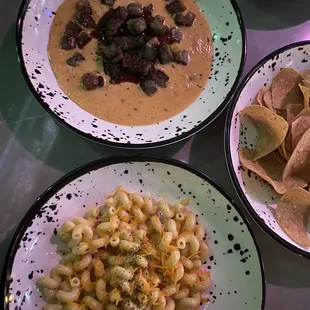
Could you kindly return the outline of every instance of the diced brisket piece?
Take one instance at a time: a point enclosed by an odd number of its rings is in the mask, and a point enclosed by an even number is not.
[[[145,18],[139,17],[141,18],[130,19],[127,23],[127,27],[131,34],[136,35],[141,34],[147,27],[147,25],[144,19]]]
[[[172,62],[173,60],[173,54],[168,44],[164,43],[160,48],[159,51],[160,61],[162,64],[166,64]]]
[[[121,70],[121,66],[119,63],[105,62],[104,63],[104,71],[109,77],[110,75],[110,83],[113,84],[117,84],[121,83],[123,75]]]
[[[75,48],[76,46],[76,41],[74,37],[66,35],[65,33],[62,37],[60,45],[62,49],[67,50],[71,50]]]
[[[143,34],[139,36],[131,36],[115,37],[113,41],[125,51],[137,50],[143,47],[144,43],[145,43]]]
[[[148,13],[152,13],[152,12],[154,9],[154,7],[152,3],[149,4],[143,8],[144,14]]]
[[[180,51],[178,51],[173,53],[173,58],[174,62],[178,63],[179,64],[187,65],[190,61],[190,57],[188,53],[184,50]]]
[[[179,43],[182,39],[183,38],[182,31],[180,29],[176,28],[171,28],[170,31],[171,38],[174,42],[178,42]]]
[[[85,57],[80,53],[77,52],[73,54],[73,56],[66,60],[66,63],[70,66],[74,67],[78,66],[79,62],[85,60]]]
[[[75,16],[77,22],[84,27],[90,29],[95,29],[96,27],[96,23],[92,16],[92,10],[90,5],[88,1],[78,1],[77,5],[76,3],[77,12]]]
[[[153,20],[149,23],[149,28],[152,35],[155,36],[161,37],[165,35],[165,34],[168,30],[168,28],[167,26],[162,23],[164,23],[164,19],[161,16],[157,15],[156,15]]]
[[[115,8],[111,13],[108,12],[109,15],[106,21],[103,22],[102,34],[105,39],[110,40],[111,40],[113,36],[117,34],[118,31],[123,25],[126,21],[128,17],[128,12],[126,8],[122,6]]]
[[[164,88],[166,87],[169,80],[169,77],[162,71],[158,69],[155,69],[151,72],[150,77],[159,87]]]
[[[93,38],[86,33],[87,32],[83,32],[76,38],[76,42],[79,49],[83,49],[85,45],[87,45],[92,39]]]
[[[192,26],[196,18],[196,17],[195,13],[191,12],[187,12],[185,15],[181,14],[182,13],[176,14],[174,19],[176,24],[180,26],[184,26],[188,27]]]
[[[102,41],[101,40],[98,44],[98,52],[102,58],[108,61],[111,61],[115,63],[119,61],[123,58],[123,53],[121,48],[113,42],[112,44],[108,45],[106,44]]]
[[[157,91],[158,89],[154,81],[150,79],[146,79],[146,80],[141,81],[139,85],[144,93],[149,96],[153,96]]]
[[[88,0],[78,0],[76,3],[76,10],[79,11],[84,9],[87,8],[89,9],[90,8],[90,4]]]
[[[146,76],[149,74],[152,68],[152,63],[149,61],[140,58],[133,54],[127,54],[129,53],[125,54],[123,59],[122,62],[122,67],[125,71],[130,72],[130,73],[141,77]]]
[[[143,8],[143,16],[147,24],[149,24],[154,18],[152,14],[154,8],[152,4],[150,4],[144,7]]]
[[[86,90],[93,90],[97,88],[100,88],[104,86],[104,80],[102,76],[94,74],[95,73],[87,73],[82,76],[82,82]]]
[[[116,0],[101,0],[101,3],[106,5],[113,6],[114,5]]]
[[[179,0],[175,0],[166,5],[166,10],[172,15],[179,13],[181,13],[185,11],[186,10],[186,6]]]
[[[153,38],[148,41],[147,40],[146,46],[151,47],[159,47],[160,45],[160,43],[157,37],[153,37]]]
[[[141,56],[142,58],[150,61],[154,61],[158,55],[158,50],[155,48],[147,45],[146,44],[144,48],[143,48],[141,52]]]
[[[137,2],[133,2],[133,3],[128,4],[127,8],[129,16],[132,18],[134,18],[141,17],[143,14],[143,9],[141,4]]]
[[[109,10],[99,19],[97,27],[98,28],[100,29],[100,33],[102,31],[105,26],[106,28],[106,24],[110,18],[111,17],[112,17],[115,10],[111,8],[110,10]]]
[[[82,30],[82,29],[79,25],[72,21],[69,21],[66,26],[65,30],[65,34],[72,37],[77,37]]]

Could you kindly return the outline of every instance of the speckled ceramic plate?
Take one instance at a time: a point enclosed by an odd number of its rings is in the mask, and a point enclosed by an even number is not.
[[[291,240],[279,226],[275,218],[273,211],[280,196],[262,179],[241,166],[238,157],[238,150],[239,146],[246,146],[251,148],[255,145],[257,138],[257,133],[256,128],[252,122],[248,117],[243,117],[241,122],[238,113],[245,107],[251,105],[259,89],[269,84],[281,68],[290,66],[298,71],[302,71],[306,69],[310,69],[310,41],[306,41],[293,44],[282,48],[269,55],[254,67],[241,84],[236,96],[236,100],[230,107],[227,117],[225,138],[226,158],[230,173],[235,187],[241,199],[251,214],[261,227],[272,237],[286,247],[294,252],[310,259],[310,248],[304,249]]]
[[[263,309],[265,297],[263,268],[258,248],[251,230],[247,221],[224,191],[208,177],[183,163],[168,159],[137,157],[123,157],[100,160],[91,163],[65,176],[46,191],[35,203],[26,215],[19,226],[7,255],[2,282],[3,287],[1,292],[7,300],[13,301],[5,305],[5,309],[12,309],[32,310],[41,309],[44,302],[36,288],[36,280],[44,273],[48,273],[52,266],[56,264],[60,258],[59,254],[55,252],[57,247],[53,240],[54,231],[65,221],[84,214],[87,207],[91,207],[102,204],[108,194],[112,193],[118,185],[122,185],[126,190],[147,193],[155,198],[164,197],[173,202],[189,197],[193,199],[189,207],[198,215],[199,221],[206,229],[208,240],[212,255],[206,265],[212,274],[212,285],[208,293],[212,299],[209,306],[204,305],[199,309],[218,310],[234,309],[243,310],[258,310]]]
[[[96,118],[71,101],[59,87],[50,66],[47,53],[47,47],[49,32],[55,12],[63,0],[24,0],[19,15],[17,34],[17,43],[21,67],[28,85],[41,105],[53,116],[63,124],[75,132],[94,141],[115,146],[121,146],[131,148],[154,147],[172,143],[190,136],[207,125],[218,116],[228,103],[232,96],[243,68],[245,57],[245,32],[241,15],[235,0],[196,0],[208,21],[213,32],[215,54],[211,73],[208,83],[197,100],[185,110],[172,118],[154,125],[133,127],[117,125]]]

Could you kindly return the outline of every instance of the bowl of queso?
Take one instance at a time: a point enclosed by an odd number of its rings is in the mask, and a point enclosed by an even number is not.
[[[64,125],[77,133],[94,141],[114,146],[133,148],[154,147],[172,143],[190,136],[204,127],[217,117],[226,106],[234,92],[238,79],[241,75],[245,57],[245,30],[240,12],[234,0],[207,1],[179,0],[152,2],[148,0],[135,1],[123,0],[63,0],[49,1],[29,0],[23,2],[19,16],[17,43],[21,68],[28,85],[38,101],[48,112]]]

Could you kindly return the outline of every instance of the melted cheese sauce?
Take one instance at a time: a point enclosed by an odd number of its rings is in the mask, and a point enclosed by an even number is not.
[[[67,51],[60,49],[60,41],[66,25],[75,13],[75,1],[66,0],[58,9],[51,28],[48,50],[51,66],[60,87],[70,99],[82,108],[96,117],[116,124],[134,126],[150,125],[171,118],[184,110],[197,99],[207,82],[210,73],[213,55],[212,35],[207,21],[197,5],[191,0],[183,0],[188,10],[196,13],[196,21],[192,27],[181,27],[183,38],[180,43],[175,43],[171,46],[172,50],[187,50],[192,61],[186,66],[173,63],[165,65],[157,64],[156,68],[163,70],[170,78],[167,88],[159,89],[154,96],[149,97],[142,92],[138,85],[126,82],[116,85],[109,84],[109,77],[104,74],[102,67],[96,59],[97,40],[93,39],[81,50],[75,50]],[[88,72],[97,72],[105,78],[107,84],[102,88],[90,91],[84,90],[81,86],[81,78],[83,74]],[[156,1],[154,5],[153,16],[160,15],[164,17],[167,26],[174,27],[174,21],[165,9],[166,1]],[[105,5],[101,4],[99,0],[89,0],[94,13],[94,18],[96,22],[109,8]],[[81,52],[86,59],[77,67],[70,67],[65,61],[77,51]],[[123,0],[116,0],[115,7],[124,6],[133,1]],[[139,0],[142,6],[148,5],[151,0]]]

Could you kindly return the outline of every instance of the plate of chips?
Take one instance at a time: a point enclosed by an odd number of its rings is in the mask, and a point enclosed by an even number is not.
[[[303,41],[286,46],[268,55],[251,70],[238,89],[234,102],[230,107],[227,117],[225,137],[226,158],[232,180],[239,196],[253,217],[264,230],[282,245],[294,252],[310,259],[310,227],[309,223],[310,207],[310,194],[309,190],[310,178],[310,41]]]

